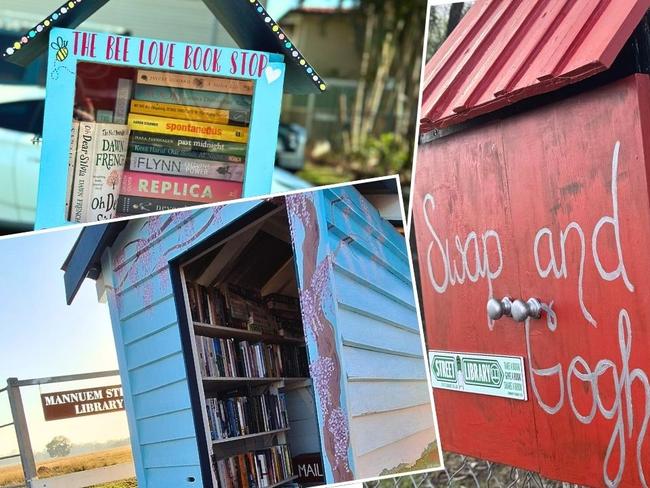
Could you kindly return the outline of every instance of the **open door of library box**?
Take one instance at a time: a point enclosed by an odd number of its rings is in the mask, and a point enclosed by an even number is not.
[[[107,0],[68,1],[1,53],[6,60],[24,66],[47,51],[48,65],[41,160],[35,227],[41,229],[77,222],[96,222],[118,217],[267,194],[271,191],[283,89],[290,91],[299,93],[322,92],[327,86],[279,26],[257,2],[209,0],[205,3],[241,48],[228,48],[74,30],[80,23],[106,4]]]
[[[283,479],[273,479],[270,485],[296,480],[309,482],[315,474],[328,483],[373,477],[414,466],[429,466],[438,453],[424,354],[404,236],[354,187],[342,187],[253,202],[244,202],[84,228],[64,267],[69,301],[85,276],[97,279],[100,288],[106,290],[114,332],[139,485],[151,487],[216,486],[227,474],[222,460],[274,445],[288,445],[296,467],[307,457],[316,469],[283,472]],[[281,377],[229,377],[205,370],[201,353],[205,339],[276,343],[280,347],[305,349],[309,369],[302,373],[283,373]],[[269,432],[224,439],[215,435],[206,403],[231,389],[244,388],[268,388],[285,396],[289,426]],[[230,292],[245,289],[248,299],[256,294],[282,302],[298,300],[302,325],[287,332],[272,329],[257,315],[254,329],[215,325],[216,308],[201,309],[195,294],[226,286]],[[226,305],[234,317],[235,301],[230,294]],[[249,303],[249,312],[257,314],[260,308]]]

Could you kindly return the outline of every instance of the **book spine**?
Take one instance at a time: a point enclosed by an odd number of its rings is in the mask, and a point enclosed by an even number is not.
[[[97,124],[92,122],[80,122],[73,184],[72,191],[70,214],[70,221],[75,222],[85,222],[88,198],[90,193],[91,177],[91,160],[96,134]]]
[[[130,112],[139,114],[173,118],[185,120],[207,122],[217,124],[235,125],[244,126],[249,124],[250,118],[250,113],[245,111],[236,111],[202,107],[198,107],[165,103],[136,100],[132,100]]]
[[[137,143],[131,142],[130,147],[131,151],[153,155],[173,157],[181,157],[191,159],[196,159],[206,161],[211,161],[234,164],[245,164],[245,158],[240,156],[235,156],[223,153],[198,151],[182,149],[178,149],[171,147],[145,145]]]
[[[89,196],[89,204],[85,222],[94,222],[107,220],[116,217],[118,193],[127,155],[129,132],[128,126],[115,124],[98,124],[97,135],[95,142],[95,149],[92,156],[91,192]]]
[[[136,196],[201,203],[211,203],[238,198],[242,192],[242,183],[236,182],[179,177],[172,177],[164,175],[125,171],[120,192],[124,195]]]
[[[135,85],[134,94],[134,99],[143,101],[167,103],[171,104],[213,108],[228,110],[243,111],[250,111],[252,104],[252,97],[243,95],[197,90],[192,89],[147,85],[139,83]]]
[[[126,124],[128,113],[129,102],[133,89],[133,81],[129,79],[119,78],[116,93],[116,100],[114,110],[113,121],[118,124]]]
[[[70,211],[72,203],[73,184],[74,180],[75,168],[79,131],[80,126],[79,121],[73,121],[71,135],[71,140],[69,153],[68,168],[66,191],[65,212],[65,219],[70,221]]]
[[[231,78],[182,74],[144,70],[138,70],[137,75],[137,82],[141,84],[196,89],[245,95],[251,96],[253,93],[254,84],[252,80],[243,80]]]
[[[129,114],[128,123],[131,128],[139,131],[191,137],[197,137],[206,139],[245,143],[248,138],[248,128],[242,127],[188,121],[136,114]]]
[[[165,154],[173,156],[189,157],[203,159],[212,159],[217,155],[224,155],[228,162],[243,163],[246,155],[247,145],[240,143],[219,141],[190,137],[171,136],[167,135],[133,131],[131,135],[131,144],[140,148],[144,147],[151,148],[148,150],[139,150],[139,152],[146,152],[150,153],[157,150],[159,154]]]
[[[241,164],[236,164],[190,159],[181,157],[171,157],[132,152],[130,156],[130,161],[129,168],[134,171],[138,171],[171,175],[241,182],[243,181],[245,165]]]
[[[120,194],[117,203],[117,214],[122,215],[137,215],[180,208],[186,207],[194,204],[190,202],[183,202],[176,200],[171,200],[133,196]]]

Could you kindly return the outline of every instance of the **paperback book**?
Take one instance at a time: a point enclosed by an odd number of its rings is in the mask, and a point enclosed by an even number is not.
[[[180,119],[167,118],[136,114],[129,114],[128,123],[130,129],[145,132],[182,136],[196,137],[213,140],[245,143],[248,138],[248,128],[244,127],[217,124],[202,122],[188,121]]]
[[[156,155],[136,152],[131,152],[129,168],[134,171],[138,171],[176,176],[181,176],[243,182],[245,166],[242,164],[192,159],[180,157]]]

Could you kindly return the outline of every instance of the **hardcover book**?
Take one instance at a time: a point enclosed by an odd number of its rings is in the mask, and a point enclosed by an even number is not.
[[[205,139],[245,143],[248,138],[248,128],[242,127],[189,121],[178,119],[167,118],[136,114],[130,114],[128,118],[128,125],[134,130],[153,133],[204,138]]]

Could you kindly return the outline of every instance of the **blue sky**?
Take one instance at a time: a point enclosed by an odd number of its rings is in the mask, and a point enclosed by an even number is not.
[[[86,280],[72,306],[66,306],[61,266],[79,233],[79,228],[0,240],[0,295],[2,299],[0,310],[0,388],[6,386],[6,377],[17,377],[21,379],[102,371],[118,369],[107,304],[98,302],[93,280]],[[129,437],[124,412],[94,416],[80,419],[45,422],[40,404],[39,387],[29,387],[22,390],[34,450],[39,451],[54,435],[66,435],[75,443],[96,442]],[[42,393],[90,386],[120,384],[119,376],[82,382],[41,386]],[[11,428],[0,429],[0,455],[16,452],[15,434]],[[4,392],[0,397],[0,425],[11,421],[7,396]]]

